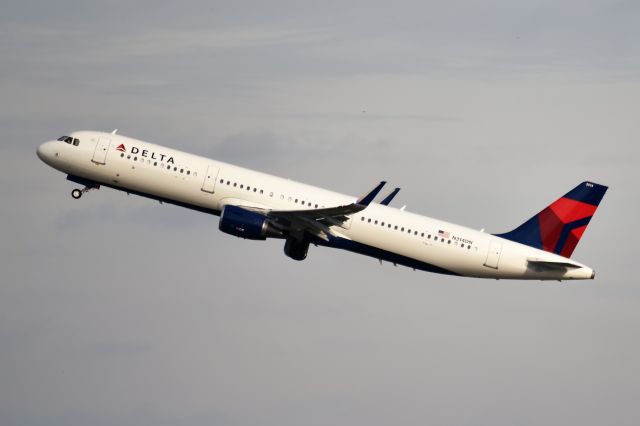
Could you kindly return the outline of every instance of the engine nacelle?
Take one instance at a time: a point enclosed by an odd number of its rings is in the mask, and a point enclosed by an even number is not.
[[[282,233],[271,225],[266,217],[262,215],[240,207],[231,205],[227,205],[223,207],[219,223],[219,230],[226,233],[242,238],[256,240],[264,240],[268,237],[282,237]]]

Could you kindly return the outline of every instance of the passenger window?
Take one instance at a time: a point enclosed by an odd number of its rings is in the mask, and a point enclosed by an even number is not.
[[[236,187],[237,185],[237,184],[235,181],[233,184],[233,187]]]
[[[374,224],[375,222],[376,226],[378,224],[378,220],[375,220]]]
[[[190,170],[188,170],[187,173],[187,175],[190,175]]]
[[[121,158],[125,157],[124,156],[124,153],[121,153]]]
[[[369,224],[371,222],[371,218],[368,218],[367,222],[368,221]]]
[[[398,225],[394,226],[394,230],[398,230],[398,226],[396,226]]]

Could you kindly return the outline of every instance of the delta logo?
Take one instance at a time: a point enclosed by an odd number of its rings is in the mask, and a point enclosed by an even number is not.
[[[154,151],[150,152],[146,149],[141,149],[135,146],[131,148],[130,154],[136,154],[142,156],[140,157],[148,158],[156,160],[165,161],[169,164],[174,164],[174,158],[165,154],[156,154]],[[126,148],[124,144],[121,144],[116,147],[116,150],[122,152],[126,152]]]

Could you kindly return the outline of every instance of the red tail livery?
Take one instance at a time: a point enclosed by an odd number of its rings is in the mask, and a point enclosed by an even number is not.
[[[590,182],[583,182],[575,188],[514,230],[497,236],[560,255],[566,257],[570,257],[583,234],[605,193],[608,187]]]

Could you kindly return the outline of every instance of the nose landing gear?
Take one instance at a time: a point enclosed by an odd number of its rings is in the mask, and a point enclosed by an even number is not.
[[[100,184],[90,180],[71,175],[67,175],[67,180],[71,181],[84,186],[81,190],[77,188],[72,190],[71,195],[75,199],[79,199],[86,192],[92,189],[100,189]]]
[[[80,189],[73,189],[71,193],[72,198],[76,199],[80,199],[83,194],[94,188],[85,186],[84,188]]]

